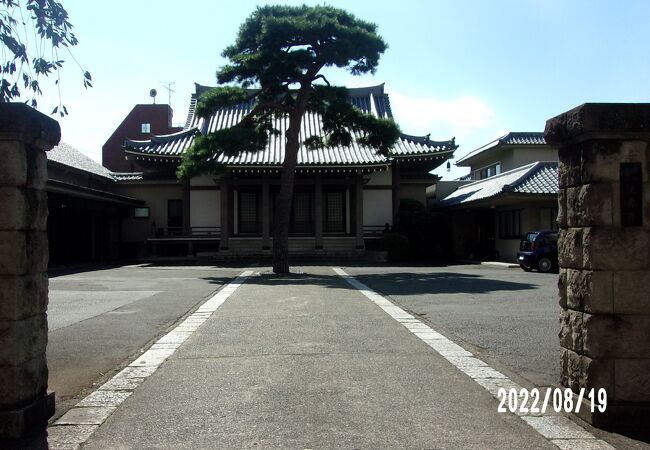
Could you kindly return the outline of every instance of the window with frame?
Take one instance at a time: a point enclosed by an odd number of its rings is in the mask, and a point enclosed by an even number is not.
[[[141,133],[146,134],[152,133],[151,132],[151,124],[149,123],[142,123],[141,126]]]
[[[238,196],[239,226],[239,233],[252,234],[261,232],[261,223],[259,211],[260,200],[260,196],[258,192],[246,191],[240,191]]]
[[[501,211],[498,213],[499,227],[499,237],[503,239],[520,239],[522,234],[521,229],[521,209],[516,209],[514,210]]]
[[[479,179],[483,179],[491,177],[497,175],[501,173],[501,163],[499,162],[483,168],[478,171],[479,173]]]
[[[345,232],[346,227],[345,218],[345,193],[341,191],[324,192],[324,232]]]
[[[150,214],[149,207],[135,207],[133,211],[133,217],[138,219],[143,218],[149,218]]]

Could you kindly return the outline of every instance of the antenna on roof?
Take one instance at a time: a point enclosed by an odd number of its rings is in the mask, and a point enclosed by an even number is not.
[[[157,94],[157,90],[155,89],[151,89],[149,94],[153,99],[153,104],[157,104],[156,103],[155,99]]]
[[[160,82],[163,86],[168,92],[168,103],[171,108],[171,94],[177,92],[172,88],[175,84],[175,82],[169,81],[163,81],[161,82]]]

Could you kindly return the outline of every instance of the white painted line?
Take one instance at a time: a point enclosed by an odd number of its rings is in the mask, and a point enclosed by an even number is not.
[[[338,267],[333,267],[335,272],[400,323],[414,335],[422,340],[459,370],[466,374],[496,398],[499,388],[522,390],[521,386],[511,380],[505,375],[494,369],[468,351],[464,349],[430,327],[416,319]],[[565,416],[558,415],[552,411],[543,415],[539,414],[516,414],[536,431],[561,449],[614,449],[610,445],[596,437]]]
[[[164,361],[172,355],[181,344],[185,341],[212,315],[245,280],[254,271],[244,271],[236,278],[217,292],[214,296],[205,302],[193,313],[171,331],[159,339],[149,349],[98,389],[87,396],[55,422],[48,430],[48,443],[51,449],[62,449],[77,448],[87,440],[92,434],[133,392],[147,377],[151,376]]]

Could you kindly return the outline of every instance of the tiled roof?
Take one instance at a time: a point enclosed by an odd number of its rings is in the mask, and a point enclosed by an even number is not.
[[[500,138],[501,144],[512,145],[545,145],[546,143],[543,132],[512,132]]]
[[[99,176],[113,180],[110,171],[82,153],[78,150],[66,143],[62,142],[46,153],[48,160],[63,165]]]
[[[510,146],[541,145],[546,145],[546,143],[543,132],[511,132],[487,144],[472,151],[458,160],[456,164],[460,165],[479,154],[496,147],[510,145]]]
[[[392,158],[414,157],[426,159],[439,158],[443,160],[451,156],[456,147],[454,140],[436,142],[431,140],[426,136],[413,136],[402,134],[392,151],[391,158],[378,155],[372,148],[354,143],[348,147],[339,146],[309,151],[305,146],[301,146],[298,157],[298,166],[385,165]],[[191,103],[185,130],[168,136],[152,136],[151,140],[139,141],[127,140],[125,147],[126,152],[138,156],[157,158],[179,158],[185,150],[192,145],[195,135],[199,133],[204,134],[235,125],[249,112],[252,106],[252,100],[234,107],[221,109],[208,118],[201,118],[195,115],[196,98],[210,88],[196,84],[196,92]],[[270,137],[268,146],[264,151],[242,154],[234,157],[220,156],[218,161],[231,166],[280,166],[284,160],[285,134],[288,124],[288,117],[280,117],[275,119],[274,127],[280,131],[280,135]],[[349,89],[350,101],[365,112],[382,118],[393,117],[388,96],[384,92],[383,85],[373,87]],[[312,112],[307,112],[303,119],[300,138],[302,142],[308,136],[322,134],[322,122],[320,116]]]
[[[507,172],[485,179],[461,186],[455,191],[440,202],[441,207],[463,204],[494,197],[503,194],[511,192],[525,194],[548,195],[556,194],[558,190],[557,162],[536,162]]]
[[[558,168],[557,163],[539,163],[535,170],[518,183],[512,188],[512,192],[531,194],[556,194],[558,191]]]

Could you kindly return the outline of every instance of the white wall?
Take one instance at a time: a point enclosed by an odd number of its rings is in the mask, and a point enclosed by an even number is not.
[[[388,170],[379,171],[368,174],[363,176],[369,180],[365,185],[375,185],[392,186],[392,174],[390,169]]]
[[[383,226],[387,223],[392,225],[392,190],[363,190],[363,221],[364,225],[379,225]]]
[[[202,176],[195,177],[190,180],[190,185],[193,186],[210,186],[214,187],[216,185],[215,181],[216,177],[211,175],[200,175]],[[217,182],[219,181],[218,179]]]
[[[220,191],[216,190],[190,190],[190,217],[191,227],[211,227],[220,226]]]

